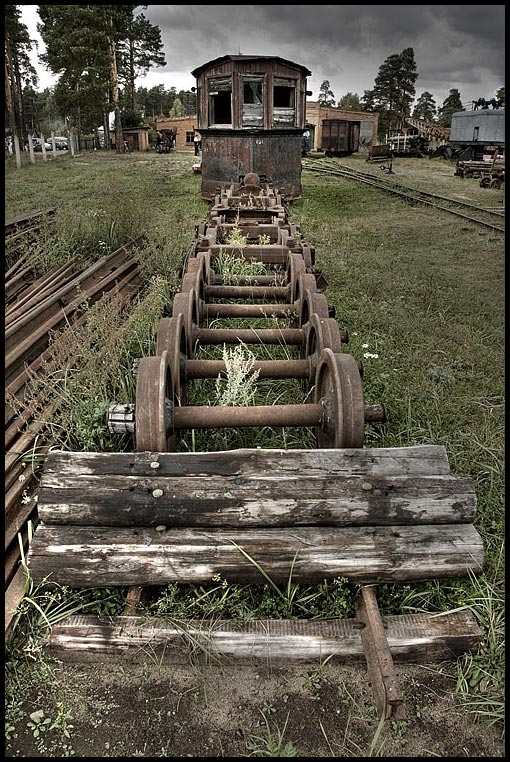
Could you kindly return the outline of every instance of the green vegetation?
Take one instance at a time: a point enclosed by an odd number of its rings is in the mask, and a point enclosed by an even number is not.
[[[293,743],[289,741],[284,742],[284,736],[287,722],[281,730],[279,728],[271,729],[265,713],[262,713],[266,727],[266,735],[262,736],[252,736],[247,744],[247,748],[250,753],[248,756],[261,757],[294,757],[298,755],[297,751]]]
[[[382,612],[472,610],[486,635],[480,653],[466,656],[450,667],[461,702],[476,718],[500,724],[503,712],[504,446],[504,260],[502,235],[448,215],[402,201],[347,180],[303,173],[303,197],[291,206],[292,221],[301,224],[304,240],[317,246],[317,265],[329,279],[328,302],[336,307],[338,324],[350,332],[348,351],[363,362],[365,404],[385,403],[390,418],[383,427],[367,428],[365,447],[387,447],[437,443],[446,447],[452,472],[473,477],[479,507],[475,523],[484,540],[487,567],[479,578],[378,586],[377,592]],[[66,449],[131,449],[132,440],[112,437],[103,427],[105,405],[110,401],[132,402],[134,385],[130,370],[133,359],[153,352],[154,332],[162,310],[178,289],[178,271],[187,254],[196,223],[205,220],[209,205],[199,197],[200,179],[190,171],[194,157],[180,154],[154,157],[87,154],[73,161],[65,158],[15,169],[12,158],[6,162],[6,216],[57,206],[56,230],[45,231],[41,269],[77,255],[85,263],[102,255],[105,241],[109,251],[143,233],[145,243],[137,250],[146,287],[129,317],[120,308],[106,313],[91,309],[86,326],[73,340],[83,343],[82,364],[52,381],[63,394],[59,415],[50,428],[57,446]],[[241,621],[252,618],[291,617],[321,618],[352,615],[356,585],[340,579],[309,587],[290,581],[277,592],[271,580],[262,586],[231,585],[219,578],[204,586],[168,585],[150,605],[150,613],[175,618],[225,617]],[[28,590],[9,655],[6,734],[29,721],[19,708],[19,697],[45,677],[43,662],[34,658],[35,638],[25,639],[33,629],[29,611],[46,610],[34,591]],[[495,207],[502,204],[502,191],[485,190],[453,177],[453,166],[441,160],[402,159],[394,163],[401,182],[418,187],[421,174],[424,190],[440,182],[437,191]],[[178,446],[183,449],[228,449],[232,447],[314,447],[312,431],[242,431],[201,439],[203,432],[187,433]],[[257,404],[303,401],[304,391],[298,383],[285,382],[268,402],[269,385],[260,380],[255,391]],[[269,728],[267,738],[253,739],[252,756],[296,756],[295,749]],[[32,719],[44,740],[67,724],[64,707],[59,715]],[[224,387],[214,382],[190,390],[189,403],[198,404]],[[106,608],[120,591],[102,591]],[[362,156],[343,161],[365,170]],[[290,350],[275,347],[273,357]],[[82,600],[84,607],[91,601],[89,592]]]

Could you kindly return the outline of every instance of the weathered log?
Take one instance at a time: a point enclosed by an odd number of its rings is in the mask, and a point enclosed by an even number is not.
[[[47,644],[47,652],[67,661],[100,660],[106,656],[139,659],[141,650],[146,649],[166,662],[186,664],[195,659],[203,661],[220,659],[235,663],[271,663],[281,661],[320,662],[331,656],[341,664],[364,660],[359,620],[353,619],[315,620],[256,620],[240,624],[222,620],[213,620],[208,628],[206,621],[185,621],[181,625],[160,620],[126,616],[102,618],[94,616],[73,616],[53,626]],[[468,610],[447,614],[414,614],[382,617],[387,639],[394,660],[405,663],[425,663],[455,658],[462,653],[475,651],[483,638],[474,616]]]
[[[338,474],[348,476],[438,475],[450,473],[446,450],[443,446],[426,445],[420,446],[388,448],[332,449],[309,450],[255,449],[238,449],[227,451],[191,453],[103,453],[52,451],[46,457],[42,485],[48,480],[69,474],[124,475],[146,475],[153,472],[150,463],[159,462],[158,474],[165,476],[222,475],[227,476],[271,473],[294,476],[306,472],[310,476]]]
[[[45,475],[39,494],[39,515],[45,524],[70,524],[86,526],[156,526],[164,523],[167,527],[300,526],[359,526],[452,523],[467,523],[475,517],[476,495],[471,481],[467,477],[443,476],[344,477],[340,476],[275,475],[159,477],[159,469],[152,469],[152,474],[145,476],[109,475],[106,480],[104,476],[67,474],[63,477]]]
[[[215,453],[102,453],[51,452],[47,457],[39,491],[39,510],[45,524],[73,524],[85,526],[192,526],[213,527],[244,526],[365,525],[389,525],[470,522],[475,515],[476,497],[471,481],[465,477],[450,475],[445,448],[433,447],[332,450],[240,450]]]
[[[36,532],[29,553],[29,566],[34,582],[49,582],[74,587],[87,586],[162,585],[173,582],[195,583],[209,581],[215,574],[235,583],[265,583],[267,579],[261,570],[275,582],[314,581],[337,577],[345,577],[362,582],[385,582],[452,577],[481,572],[483,562],[483,545],[479,534],[471,524],[424,526],[274,529],[261,528],[232,531],[220,530],[145,528],[105,528],[70,526],[46,526],[41,523]]]

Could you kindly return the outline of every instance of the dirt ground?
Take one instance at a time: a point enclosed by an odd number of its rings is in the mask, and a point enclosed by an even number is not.
[[[228,757],[267,756],[332,757],[504,757],[504,743],[499,729],[478,724],[454,702],[450,669],[437,666],[398,666],[399,683],[406,703],[407,719],[399,722],[388,721],[380,730],[364,665],[348,667],[330,663],[320,666],[237,667],[216,665],[174,667],[153,663],[149,657],[134,663],[119,661],[76,665],[52,661],[53,676],[58,682],[58,696],[51,692],[52,679],[25,707],[26,719],[32,711],[43,709],[46,717],[56,717],[56,697],[60,704],[60,714],[66,716],[61,728],[47,731],[35,738],[33,730],[21,723],[6,747],[6,757]]]

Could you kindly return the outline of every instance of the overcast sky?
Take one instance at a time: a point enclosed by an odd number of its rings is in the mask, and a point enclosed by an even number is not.
[[[150,88],[161,83],[165,88],[188,89],[196,84],[191,71],[209,61],[228,54],[275,55],[305,66],[312,72],[307,84],[313,94],[309,100],[317,100],[321,83],[327,79],[337,101],[348,91],[363,96],[364,90],[371,89],[380,66],[388,56],[412,46],[417,66],[416,97],[428,90],[440,107],[452,88],[457,88],[466,107],[480,97],[491,98],[504,83],[504,5],[315,5],[310,3],[305,5],[152,5],[140,10],[152,23],[160,27],[167,66],[153,69],[147,76],[137,79],[137,85]],[[45,48],[35,27],[38,21],[37,6],[19,6],[31,37],[39,41],[39,53]],[[40,78],[39,89],[53,86],[56,79],[39,64],[34,48],[34,62]]]

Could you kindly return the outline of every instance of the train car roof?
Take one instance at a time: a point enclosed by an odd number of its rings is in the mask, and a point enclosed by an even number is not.
[[[481,115],[488,116],[486,115],[495,116],[504,116],[505,110],[503,106],[499,108],[493,109],[484,108],[486,109],[481,109],[465,111],[460,111],[452,113],[452,117],[464,117],[473,118],[478,117]]]
[[[256,55],[226,55],[212,60],[194,69],[191,73],[194,77],[198,77],[204,70],[228,61],[265,60],[277,61],[301,70],[305,76],[310,76],[312,72],[308,68],[304,66],[278,56]]]

